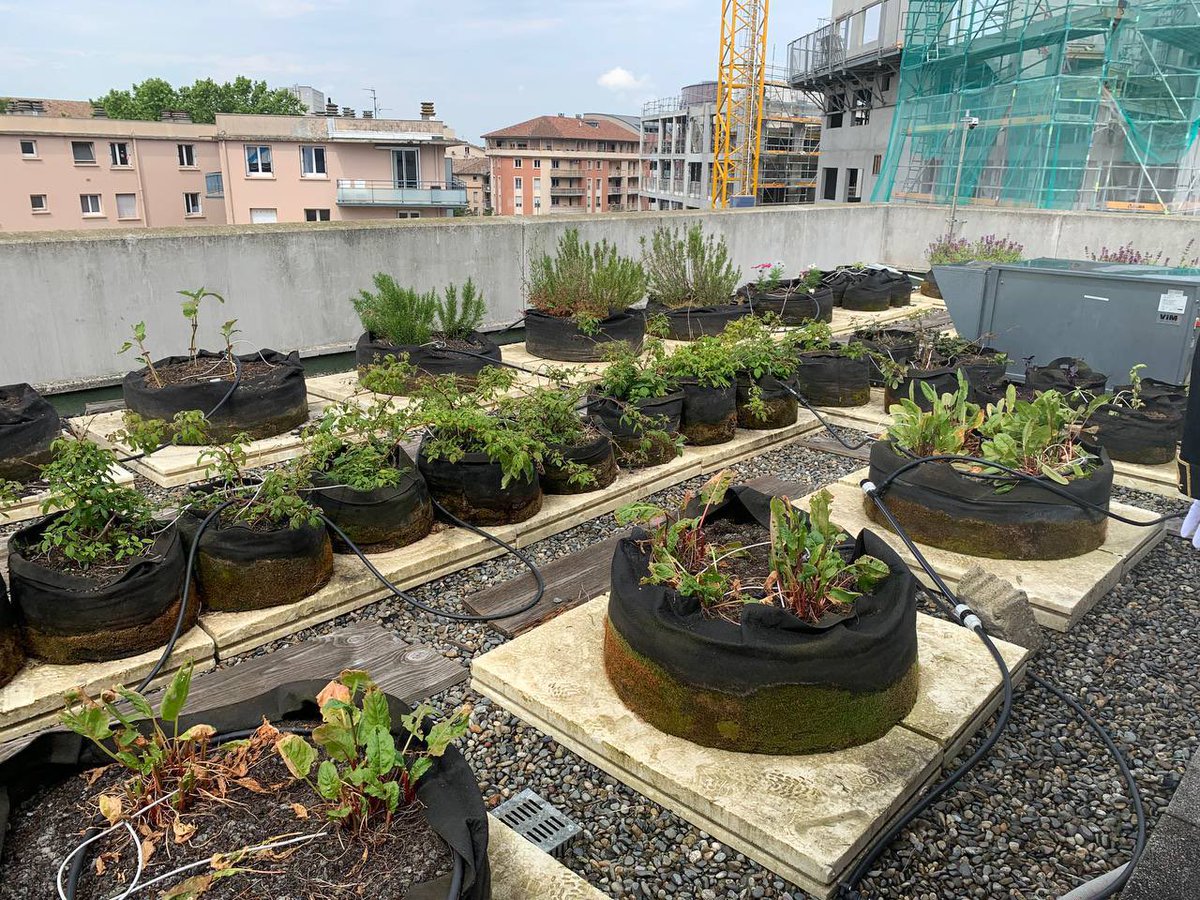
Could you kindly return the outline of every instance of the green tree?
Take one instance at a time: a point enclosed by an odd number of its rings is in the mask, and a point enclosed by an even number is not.
[[[128,90],[114,89],[93,102],[103,107],[108,117],[114,119],[158,120],[165,109],[180,109],[186,111],[195,123],[213,123],[217,113],[247,113],[289,115],[302,115],[306,111],[300,101],[285,89],[272,89],[266,83],[239,76],[231,82],[217,83],[211,78],[199,79],[193,84],[176,88],[162,78],[150,78],[135,84]]]

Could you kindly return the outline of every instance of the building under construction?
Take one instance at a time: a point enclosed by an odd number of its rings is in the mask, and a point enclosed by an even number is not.
[[[1041,0],[911,0],[908,9],[897,106],[883,168],[872,197],[875,201],[949,203],[956,187],[960,203],[1039,208],[1194,213],[1200,208],[1200,161],[1196,139],[1200,122],[1200,6],[1190,0],[1107,0],[1100,2]]]
[[[711,208],[716,139],[717,81],[708,81],[684,87],[678,96],[647,102],[642,111],[641,157],[649,163],[649,173],[641,192],[653,209]],[[818,110],[799,92],[790,88],[782,74],[768,70],[765,79],[757,199],[759,205],[810,203],[814,201],[821,125]]]

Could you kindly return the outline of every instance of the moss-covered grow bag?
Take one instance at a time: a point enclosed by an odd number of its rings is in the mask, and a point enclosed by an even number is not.
[[[695,446],[706,446],[728,442],[735,437],[738,423],[736,384],[732,383],[724,387],[701,385],[695,378],[681,378],[678,385],[684,396],[679,430],[688,444]]]
[[[1174,461],[1183,425],[1183,412],[1166,404],[1152,401],[1137,409],[1109,404],[1099,407],[1085,425],[1095,442],[1104,448],[1112,459],[1140,465],[1162,465]]]
[[[682,391],[676,391],[661,397],[646,398],[631,402],[632,406],[648,421],[645,426],[626,420],[626,402],[595,394],[588,396],[588,414],[594,424],[611,437],[621,463],[632,468],[646,468],[666,464],[678,455],[673,436],[680,432],[684,395]],[[667,437],[649,432],[666,432]]]
[[[196,359],[211,364],[214,371],[213,379],[195,380],[156,386],[146,368],[127,373],[121,384],[126,408],[147,419],[170,421],[178,412],[196,410],[206,414],[209,422],[207,443],[223,443],[241,432],[256,440],[285,433],[303,424],[309,416],[303,366],[296,351],[286,354],[264,349],[254,353],[236,356],[244,373],[237,387],[229,394],[233,383],[227,354],[200,350]],[[154,362],[155,370],[161,370],[190,363],[189,356],[173,356]]]
[[[529,353],[540,358],[571,362],[592,362],[603,360],[603,344],[615,341],[624,341],[635,349],[640,349],[645,335],[645,314],[640,310],[627,310],[615,313],[600,321],[593,333],[584,333],[573,318],[552,316],[535,309],[527,309],[525,313],[525,346]]]
[[[418,345],[395,345],[366,331],[361,335],[355,347],[356,366],[360,373],[367,367],[403,357],[417,369],[417,375],[404,389],[411,390],[422,375],[433,377],[452,375],[464,378],[473,378],[486,366],[499,366],[501,362],[501,349],[490,337],[479,332],[471,332],[467,343],[471,345],[462,349],[470,352],[460,352],[451,346],[441,347]]]
[[[822,351],[808,351],[800,354],[800,364],[794,376],[797,391],[810,405],[829,407],[851,407],[864,405],[870,402],[870,361],[864,356],[856,360],[834,350]]]
[[[738,427],[751,430],[774,430],[796,424],[798,415],[798,401],[788,388],[793,387],[768,372],[757,378],[747,373],[738,373],[736,385],[736,396]],[[765,410],[757,413],[751,406],[754,386],[758,388]]]
[[[186,563],[185,550],[178,530],[173,524],[162,531],[147,552],[131,559],[116,577],[100,577],[58,571],[37,563],[35,548],[54,516],[50,516],[15,532],[9,543],[10,598],[20,619],[23,643],[30,656],[52,663],[71,664],[118,659],[143,653],[164,646],[173,631],[179,615]],[[194,594],[190,596],[182,630],[190,629],[198,618],[200,603]]]
[[[55,408],[26,382],[0,387],[0,481],[29,482],[40,477],[40,468],[51,460],[51,444],[62,432],[61,418]]]
[[[673,340],[690,341],[708,335],[714,336],[721,334],[729,323],[751,314],[749,305],[735,303],[706,306],[691,306],[673,309],[651,301],[646,307],[644,313],[648,322],[658,316],[664,317],[667,324],[667,331],[663,337]]]
[[[780,607],[747,603],[737,624],[704,615],[697,600],[663,586],[641,583],[648,571],[649,551],[641,542],[648,536],[640,530],[620,541],[614,555],[604,645],[605,668],[614,689],[631,711],[658,729],[701,745],[739,752],[788,755],[839,750],[878,739],[910,712],[918,692],[915,580],[900,558],[877,536],[866,530],[845,550],[854,558],[869,553],[887,564],[892,573],[873,593],[857,598],[852,613],[832,614],[813,626]],[[722,504],[709,512],[709,522],[725,518],[769,526],[769,497],[744,486],[735,486]]]
[[[1095,511],[1021,479],[1008,491],[997,493],[997,480],[968,476],[946,463],[926,463],[909,470],[890,483],[883,496],[884,502],[911,538],[918,543],[976,557],[1023,560],[1050,560],[1076,557],[1101,547],[1106,538],[1108,518],[1105,514],[1111,497],[1113,467],[1102,448],[1088,447],[1101,461],[1084,478],[1072,478],[1062,489],[1075,498],[1100,508]],[[879,440],[870,447],[869,479],[877,485],[913,458],[886,440]],[[873,521],[887,528],[887,523],[870,498],[864,498],[864,510]]]
[[[535,474],[527,478],[517,478],[504,485],[502,467],[482,452],[469,452],[455,462],[442,458],[430,460],[423,444],[418,455],[418,465],[433,498],[452,515],[472,525],[481,526],[512,524],[530,519],[542,509],[543,495],[539,477]]]
[[[21,668],[25,660],[25,654],[20,635],[18,616],[8,597],[8,593],[2,578],[0,578],[0,688],[7,684]]]
[[[432,765],[416,784],[415,796],[427,822],[464,864],[459,900],[491,900],[492,878],[488,855],[488,817],[475,775],[457,748],[450,745],[441,756],[432,758]],[[27,745],[0,762],[0,852],[10,827],[10,818],[23,804],[68,779],[77,778],[86,771],[109,765],[112,761],[87,740],[72,732],[55,730],[38,733]],[[266,719],[278,726],[290,723],[304,726],[320,716],[313,698],[326,686],[326,680],[296,680],[265,690],[248,684],[243,700],[194,713],[185,711],[179,722],[180,733],[198,724],[210,725],[220,734],[255,730]],[[444,900],[452,886],[451,874],[414,886],[405,894],[411,900]],[[401,716],[412,713],[412,707],[389,693],[387,699],[397,747],[402,746],[408,734],[400,730]],[[303,848],[273,863],[273,867],[304,864]],[[29,848],[41,852],[49,852],[56,863],[73,848]],[[46,866],[47,897],[53,896],[56,865]],[[165,891],[187,876],[187,872],[161,886]],[[97,813],[93,822],[81,821],[80,826],[105,824]],[[314,831],[320,828],[319,819],[314,818]],[[253,896],[273,896],[270,892]]]
[[[373,552],[381,552],[409,545],[428,535],[432,529],[434,517],[430,494],[424,478],[403,448],[397,447],[393,453],[392,466],[402,473],[399,482],[395,485],[365,491],[334,482],[324,473],[314,473],[309,500],[316,506],[361,549]],[[332,537],[334,549],[341,553],[350,551],[335,533]]]
[[[586,467],[591,473],[594,479],[593,483],[583,486],[571,483],[569,475],[565,468],[546,461],[540,480],[544,493],[552,495],[572,495],[600,490],[612,484],[619,474],[613,443],[607,434],[595,433],[578,445],[556,448],[565,460]]]
[[[236,521],[225,522],[220,513],[200,535],[195,558],[193,588],[198,591],[204,608],[211,611],[234,612],[262,609],[296,602],[324,586],[333,575],[333,555],[331,542],[324,523],[313,526],[306,523],[292,529],[288,523],[267,527],[251,527]],[[207,510],[190,507],[180,516],[179,525],[188,549],[193,544]]]

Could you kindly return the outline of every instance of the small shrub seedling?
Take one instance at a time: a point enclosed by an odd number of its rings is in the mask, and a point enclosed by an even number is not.
[[[706,335],[696,340],[682,344],[669,354],[664,361],[663,372],[669,379],[694,379],[702,387],[716,388],[727,387],[734,382],[738,366],[731,347],[716,336]]]
[[[351,302],[365,330],[369,333],[394,345],[419,345],[427,343],[433,335],[439,302],[436,292],[420,293],[400,286],[391,275],[379,271],[373,277],[374,293],[363,289]]]
[[[113,438],[141,454],[148,455],[166,445],[201,445],[206,442],[209,430],[209,424],[202,410],[180,410],[169,422],[161,419],[148,419],[131,410],[126,410],[123,417],[123,428],[114,433]]]
[[[288,461],[262,474],[260,478],[246,478],[242,473],[247,461],[248,434],[239,434],[223,444],[207,448],[198,458],[209,478],[211,490],[193,492],[188,501],[201,511],[207,512],[228,501],[232,502],[219,515],[223,522],[239,522],[251,527],[285,525],[294,529],[306,525],[315,527],[321,524],[320,511],[307,501],[312,465],[311,457],[305,456]]]
[[[199,320],[199,311],[201,303],[204,299],[212,298],[224,305],[225,299],[219,294],[207,290],[203,286],[194,290],[180,290],[176,292],[185,298],[181,306],[184,317],[189,321],[190,329],[189,354],[193,363],[197,360],[198,351],[197,346],[197,335]],[[227,340],[232,333],[232,325],[237,323],[233,320],[223,328],[223,335],[228,328]]]
[[[145,365],[156,387],[162,387],[162,381],[153,364],[152,357],[145,345],[146,333],[146,327],[144,321],[136,323],[132,327],[133,341],[125,341],[117,351],[118,355],[128,352],[135,344],[140,352],[135,357]]]
[[[482,294],[477,291],[472,279],[468,278],[462,288],[460,300],[458,287],[452,283],[445,288],[443,296],[437,303],[437,314],[441,332],[445,338],[462,341],[468,341],[472,333],[477,331],[482,324],[486,313],[486,302]]]
[[[394,456],[405,437],[406,419],[404,413],[395,409],[387,399],[381,398],[366,406],[349,400],[332,404],[325,410],[320,419],[303,430],[302,435],[309,452],[296,477],[303,471],[310,473],[320,472],[332,483],[364,492],[399,485],[404,473],[395,467]]]

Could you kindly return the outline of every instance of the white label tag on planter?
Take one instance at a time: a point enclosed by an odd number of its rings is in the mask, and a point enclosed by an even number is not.
[[[1165,293],[1160,295],[1160,301],[1158,307],[1159,313],[1176,314],[1182,314],[1186,311],[1187,299],[1186,294],[1180,290],[1170,289]]]

